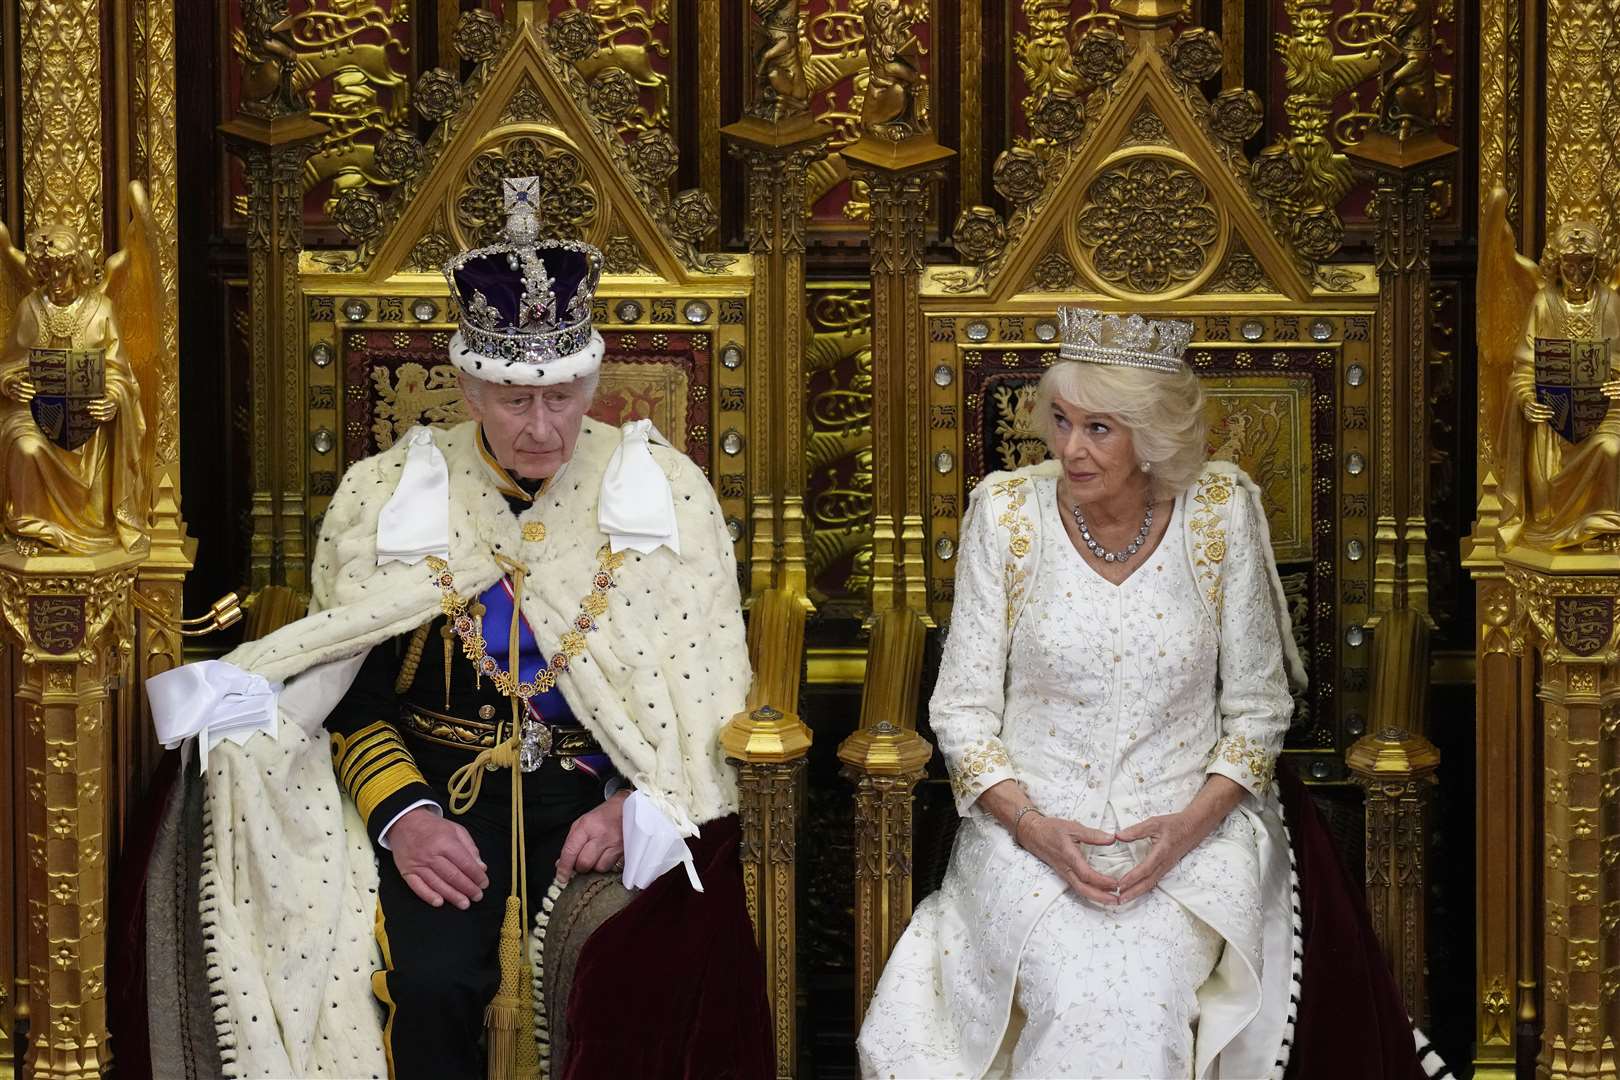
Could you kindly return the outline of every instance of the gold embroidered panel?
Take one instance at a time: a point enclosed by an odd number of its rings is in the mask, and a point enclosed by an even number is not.
[[[1296,636],[1311,676],[1311,688],[1297,704],[1288,750],[1307,755],[1299,766],[1315,779],[1333,779],[1343,774],[1338,754],[1365,731],[1370,657],[1364,622],[1370,614],[1372,525],[1369,514],[1371,314],[1367,311],[1318,309],[1301,313],[1193,316],[1198,330],[1185,358],[1205,381],[1210,455],[1238,463],[1259,486]],[[931,312],[927,320],[927,419],[925,436],[930,607],[935,619],[947,620],[952,602],[956,540],[967,493],[989,472],[1032,464],[1048,456],[1033,423],[1034,389],[1042,372],[1057,359],[1057,328],[1051,311],[1026,310],[1017,314]]]
[[[806,313],[810,331],[804,360],[807,433],[804,465],[807,554],[811,595],[821,615],[863,617],[871,581],[873,482],[873,425],[871,299],[870,283],[864,282],[811,282],[806,291]]]
[[[457,384],[457,370],[448,361],[426,365],[417,359],[389,359],[394,350],[378,353],[359,350],[350,357],[350,375],[362,389],[370,382],[369,409],[361,408],[353,421],[345,421],[346,443],[344,465],[389,447],[416,424],[450,426],[468,419]],[[626,358],[623,353],[612,353],[603,361],[597,398],[588,414],[595,420],[616,426],[631,420],[649,418],[677,449],[687,452],[688,392],[692,377],[675,362],[665,363],[656,358]],[[363,426],[368,411],[371,418],[368,432]]]

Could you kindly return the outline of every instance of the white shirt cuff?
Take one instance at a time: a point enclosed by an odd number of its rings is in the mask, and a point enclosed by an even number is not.
[[[378,834],[378,843],[384,850],[392,850],[387,838],[388,831],[404,816],[419,807],[430,807],[438,817],[443,817],[443,809],[432,799],[420,799],[404,808],[389,821]]]

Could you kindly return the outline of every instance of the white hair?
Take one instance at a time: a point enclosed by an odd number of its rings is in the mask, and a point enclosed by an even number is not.
[[[1036,428],[1056,457],[1056,437],[1053,419],[1053,401],[1059,399],[1086,413],[1111,415],[1130,432],[1137,461],[1150,467],[1148,475],[1155,498],[1168,500],[1179,495],[1198,478],[1207,459],[1203,385],[1197,376],[1187,367],[1174,374],[1123,365],[1107,365],[1069,360],[1054,363],[1040,379],[1033,418]]]
[[[487,388],[494,387],[509,389],[543,390],[551,388],[577,388],[587,401],[594,401],[600,380],[600,368],[579,378],[565,382],[535,386],[519,386],[514,384],[498,383],[477,378],[464,371],[457,372],[464,397],[474,399],[481,403]]]

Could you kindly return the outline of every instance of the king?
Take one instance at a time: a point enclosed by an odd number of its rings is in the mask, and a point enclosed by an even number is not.
[[[508,217],[504,242],[459,254],[445,268],[462,320],[448,347],[471,421],[446,430],[415,429],[389,450],[351,466],[326,514],[315,561],[312,614],[219,660],[190,665],[148,682],[160,737],[201,761],[198,914],[218,1060],[239,1075],[536,1076],[582,1077],[772,1076],[771,1026],[738,864],[737,786],[717,743],[722,725],[743,708],[750,679],[732,544],[706,476],[642,419],[613,430],[587,418],[605,348],[590,319],[603,257],[587,243],[540,240],[533,178],[505,182]],[[164,1061],[158,1026],[154,1021],[154,1063],[207,1071],[210,1061]]]

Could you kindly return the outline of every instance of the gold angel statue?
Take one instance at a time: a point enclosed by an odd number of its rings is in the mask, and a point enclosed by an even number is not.
[[[35,555],[42,546],[81,556],[112,550],[140,551],[146,545],[151,505],[148,478],[153,456],[153,432],[147,421],[157,416],[160,287],[150,212],[143,187],[131,184],[133,218],[125,248],[100,267],[77,233],[63,226],[47,224],[28,237],[26,257],[13,246],[8,232],[0,225],[0,449],[6,470],[0,524],[20,552]]]
[[[1519,255],[1506,217],[1507,193],[1498,187],[1486,202],[1481,249],[1478,315],[1482,389],[1490,459],[1502,505],[1499,535],[1504,548],[1521,545],[1550,550],[1586,546],[1614,548],[1620,531],[1620,410],[1612,406],[1620,396],[1620,296],[1604,259],[1603,239],[1594,225],[1578,218],[1560,222],[1548,241],[1540,266]]]

